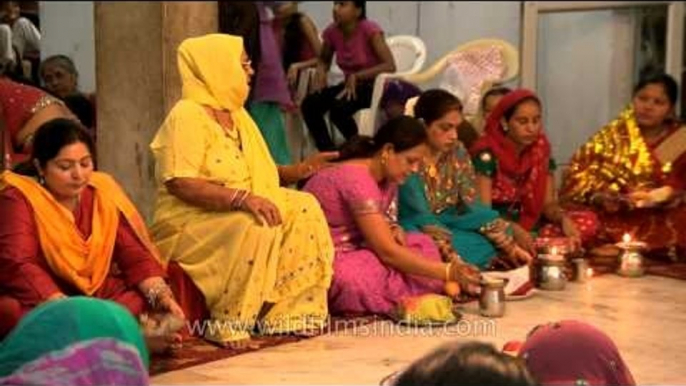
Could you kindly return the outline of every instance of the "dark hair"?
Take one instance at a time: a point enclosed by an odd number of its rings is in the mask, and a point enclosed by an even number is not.
[[[20,2],[18,1],[0,1],[0,6],[17,7],[21,8],[20,6]]]
[[[366,1],[353,1],[353,5],[354,4],[356,8],[360,9],[361,11],[359,19],[362,20],[362,19],[366,19]]]
[[[526,97],[521,100],[504,112],[503,116],[507,122],[508,121],[509,121],[516,111],[519,106],[526,102],[532,101],[536,103],[539,107],[541,107],[541,103],[539,99],[537,97],[533,96],[529,96],[527,97]]]
[[[394,386],[450,386],[454,385],[469,386],[473,385],[528,386],[535,385],[535,381],[521,361],[498,351],[490,344],[479,342],[458,343],[454,342],[443,345],[415,362],[396,379]]]
[[[284,43],[282,49],[283,58],[282,61],[284,69],[287,71],[292,64],[300,61],[300,55],[304,44],[310,44],[305,41],[306,37],[304,33],[301,24],[304,16],[301,12],[296,12],[286,19],[283,25],[284,33]]]
[[[383,125],[382,125],[373,137],[357,135],[351,138],[339,148],[340,154],[338,161],[342,161],[357,158],[369,158],[382,149],[384,145],[391,144],[396,152],[401,152],[412,148],[425,142],[427,137],[426,131],[424,125],[418,120],[412,117],[406,116],[401,116],[391,119]]]
[[[366,1],[352,1],[353,5],[361,11],[360,13],[359,20],[367,19],[366,18]],[[340,1],[334,1],[334,5],[336,3],[342,2]]]
[[[94,110],[93,105],[89,99],[85,95],[78,93],[66,96],[63,100],[64,102],[71,112],[75,114],[83,126],[89,129],[94,126]]]
[[[511,89],[507,87],[494,87],[490,89],[483,95],[483,96],[481,100],[481,109],[484,110],[486,105],[486,101],[489,97],[494,96],[503,96],[511,92]]]
[[[633,95],[635,95],[649,84],[658,84],[662,85],[668,98],[673,106],[678,98],[678,85],[673,77],[663,72],[650,72],[652,73],[645,74],[634,88]]]
[[[414,116],[424,121],[426,125],[429,125],[442,117],[450,111],[455,110],[462,112],[463,107],[461,101],[454,94],[442,89],[431,89],[422,93],[419,97],[414,108]]]
[[[243,1],[218,1],[218,32],[225,34],[237,35],[242,37],[245,51],[252,63],[253,68],[256,72],[261,59],[260,40],[260,25],[259,10],[255,2]]]
[[[92,139],[83,126],[74,120],[66,118],[55,118],[41,125],[36,131],[33,139],[31,160],[15,167],[17,173],[28,175],[37,176],[37,171],[32,161],[36,159],[42,168],[46,167],[47,162],[55,158],[64,147],[76,143],[84,143],[93,157],[94,163],[96,158],[94,144]]]
[[[42,78],[45,67],[49,64],[54,64],[68,72],[68,73],[78,77],[78,72],[74,63],[72,59],[68,56],[59,54],[51,56],[45,59],[41,62],[39,72]]]

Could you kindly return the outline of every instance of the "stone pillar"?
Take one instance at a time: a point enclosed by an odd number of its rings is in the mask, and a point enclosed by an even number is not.
[[[167,113],[180,96],[181,88],[176,62],[176,48],[185,38],[217,32],[217,2],[190,2],[96,2],[94,7],[95,19],[95,33],[97,104],[98,165],[100,169],[113,175],[122,185],[147,220],[151,218],[155,197],[154,163],[149,144]]]

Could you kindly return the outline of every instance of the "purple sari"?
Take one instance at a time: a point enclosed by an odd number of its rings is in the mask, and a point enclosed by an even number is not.
[[[359,230],[355,221],[355,214],[382,213],[392,222],[396,221],[397,205],[397,184],[379,185],[370,174],[366,166],[357,164],[342,164],[337,166],[324,169],[310,179],[304,189],[317,197],[323,210],[330,228],[336,251],[334,262],[334,273],[332,285],[329,291],[329,307],[332,314],[341,313],[366,313],[389,314],[403,297],[435,293],[442,293],[443,281],[405,274],[385,265],[371,249],[366,246],[365,238]],[[430,237],[420,233],[407,233],[406,245],[417,253],[430,260],[441,261],[439,251]]]
[[[51,352],[35,360],[24,365],[8,376],[0,378],[0,386],[18,385],[51,386],[90,386],[127,385],[136,386],[149,384],[148,373],[144,366],[137,350],[134,346],[112,338],[99,338],[76,343],[62,350]]]

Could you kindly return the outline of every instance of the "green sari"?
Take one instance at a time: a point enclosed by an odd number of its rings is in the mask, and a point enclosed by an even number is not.
[[[113,338],[136,347],[145,367],[149,367],[149,353],[137,320],[127,309],[115,302],[89,297],[79,296],[50,301],[40,305],[27,314],[5,339],[0,344],[0,377],[7,376],[25,364],[33,361],[49,353],[65,349],[75,343],[98,338]]]
[[[425,226],[430,225],[442,228],[451,233],[451,244],[463,260],[482,269],[487,269],[498,254],[492,242],[481,233],[481,229],[499,218],[498,212],[487,207],[476,200],[475,178],[474,170],[468,153],[461,143],[454,152],[447,153],[440,158],[435,166],[423,164],[418,173],[412,175],[399,189],[399,221],[401,226],[410,231],[422,231]]]
[[[286,128],[281,109],[277,103],[271,102],[251,102],[248,108],[249,113],[260,130],[265,141],[274,160],[277,165],[288,165],[292,164],[292,159],[288,142],[286,135]]]

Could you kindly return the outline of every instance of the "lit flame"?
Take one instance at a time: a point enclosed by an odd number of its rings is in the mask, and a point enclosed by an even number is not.
[[[631,236],[627,233],[625,233],[622,238],[622,239],[624,243],[628,243],[631,242]]]
[[[557,251],[557,247],[555,246],[553,246],[551,250],[551,254],[553,255],[557,255],[558,254]]]
[[[586,272],[586,276],[589,278],[593,276],[593,269],[591,268],[587,268]]]

